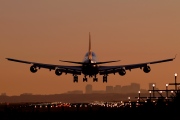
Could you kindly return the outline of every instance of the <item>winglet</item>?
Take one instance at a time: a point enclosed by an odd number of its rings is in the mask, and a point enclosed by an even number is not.
[[[175,59],[177,55],[177,53],[174,58]]]

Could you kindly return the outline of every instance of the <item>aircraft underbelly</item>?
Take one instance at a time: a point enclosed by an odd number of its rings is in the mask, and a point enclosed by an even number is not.
[[[83,67],[82,73],[86,75],[94,75],[98,74],[98,68],[96,67]]]

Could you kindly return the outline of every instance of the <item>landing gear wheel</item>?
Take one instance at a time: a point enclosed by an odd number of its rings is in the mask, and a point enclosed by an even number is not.
[[[78,82],[78,76],[76,74],[74,77],[74,82]]]
[[[99,80],[97,78],[93,78],[93,82],[97,82]]]
[[[106,82],[107,84],[107,76],[103,76],[103,83]]]
[[[87,78],[83,78],[83,82],[87,82]]]

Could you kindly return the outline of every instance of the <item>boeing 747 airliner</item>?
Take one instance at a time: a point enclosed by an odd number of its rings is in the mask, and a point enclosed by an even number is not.
[[[98,81],[97,77],[98,73],[99,75],[103,75],[103,83],[106,82],[107,82],[107,78],[108,74],[112,74],[119,73],[119,75],[123,76],[126,74],[126,70],[130,70],[133,69],[138,68],[142,69],[145,73],[149,73],[151,71],[150,64],[162,63],[163,62],[173,61],[175,58],[176,57],[172,58],[154,61],[141,63],[133,64],[122,65],[108,66],[102,66],[102,64],[103,64],[121,61],[119,60],[109,61],[99,62],[97,61],[95,53],[92,51],[91,50],[91,36],[89,32],[89,47],[88,51],[85,55],[85,57],[83,61],[82,62],[68,61],[61,60],[59,61],[65,62],[77,64],[80,64],[76,66],[71,66],[59,65],[49,64],[33,62],[21,60],[10,58],[6,58],[7,60],[17,62],[28,64],[30,64],[30,71],[33,73],[37,72],[37,70],[41,68],[45,68],[51,70],[55,70],[55,74],[58,76],[62,75],[62,73],[68,74],[72,74],[73,76],[73,82],[78,82],[78,75],[84,74],[83,82],[87,82],[87,77],[93,77],[93,82],[97,82]]]

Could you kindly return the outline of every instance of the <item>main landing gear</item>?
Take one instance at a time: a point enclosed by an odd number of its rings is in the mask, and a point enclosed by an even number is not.
[[[98,78],[94,77],[96,78],[93,78],[93,82],[98,82]]]
[[[103,78],[103,83],[106,82],[107,84],[107,75],[104,75]]]
[[[75,75],[73,77],[73,82],[78,82],[78,77],[79,76]],[[105,83],[106,82],[107,84],[107,75],[104,75],[103,78],[103,83]],[[96,78],[96,75],[93,79],[93,82],[98,82],[98,78]],[[83,82],[87,82],[87,78],[86,75],[83,79]]]
[[[78,76],[76,75],[74,75],[74,79],[73,80],[74,82],[78,82]]]
[[[73,82],[78,82],[78,76],[76,75],[74,75],[73,80]],[[83,79],[83,82],[87,82],[87,78],[86,75]]]
[[[93,78],[93,82],[98,82],[98,78]],[[87,78],[83,78],[83,82],[87,82]]]
[[[97,82],[98,80],[96,77],[96,75],[93,79],[93,82]],[[87,82],[87,78],[86,76],[83,78],[83,82]],[[92,77],[91,75],[90,77]]]
[[[83,82],[87,82],[86,74],[84,78],[83,77]]]

